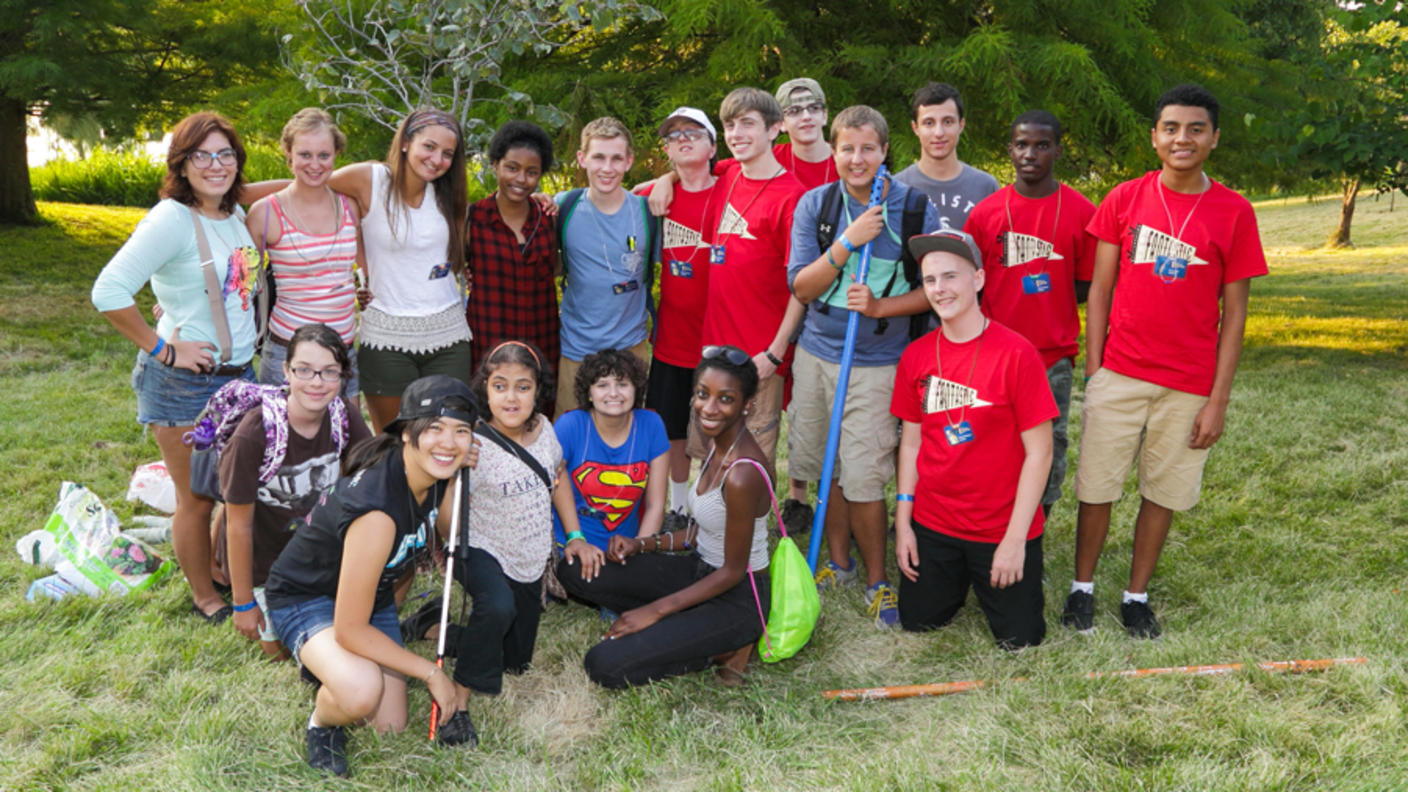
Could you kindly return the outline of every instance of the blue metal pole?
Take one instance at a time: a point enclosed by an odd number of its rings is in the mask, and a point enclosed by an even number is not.
[[[834,474],[835,461],[838,449],[846,395],[858,331],[859,313],[850,312],[847,323],[842,356],[834,398],[821,477],[818,483],[818,493],[807,557],[808,564],[814,575],[818,565],[820,547],[828,504],[830,487]],[[882,163],[874,179],[868,207],[878,206],[883,199],[886,168]],[[872,243],[868,242],[861,249],[856,281],[863,284],[867,278]]]

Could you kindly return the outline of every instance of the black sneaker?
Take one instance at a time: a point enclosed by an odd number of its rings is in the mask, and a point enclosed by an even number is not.
[[[445,725],[438,729],[438,741],[443,745],[450,746],[467,745],[471,748],[477,746],[477,734],[469,714],[466,710],[457,710]]]
[[[321,727],[309,726],[306,732],[307,761],[311,768],[345,778],[348,774],[348,767],[346,761],[346,733],[342,727]]]
[[[1147,602],[1131,601],[1122,603],[1121,610],[1122,623],[1131,637],[1153,639],[1160,637],[1161,628]]]
[[[439,624],[442,609],[443,597],[437,596],[430,600],[410,616],[400,622],[399,627],[403,645],[427,639],[426,634],[430,628]]]
[[[798,536],[807,534],[810,530],[815,516],[813,507],[809,504],[792,498],[783,501],[780,509],[781,517],[786,528],[789,536]]]
[[[1092,594],[1081,591],[1072,591],[1067,598],[1060,619],[1060,625],[1073,629],[1082,634],[1088,634],[1094,632],[1094,598]]]

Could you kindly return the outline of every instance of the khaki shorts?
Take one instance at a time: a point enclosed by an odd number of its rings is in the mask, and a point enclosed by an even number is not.
[[[562,356],[559,361],[556,394],[555,414],[559,416],[567,411],[579,408],[574,393],[574,384],[577,372],[581,367],[583,361],[575,361]],[[645,362],[648,368],[651,361],[651,346],[648,338],[627,350]]]
[[[1142,496],[1161,506],[1178,511],[1189,509],[1199,501],[1202,474],[1209,450],[1189,448],[1194,420],[1209,398],[1134,379],[1102,368],[1086,384],[1082,417],[1082,433],[1076,478],[1076,499],[1086,503],[1108,503],[1120,499],[1125,481],[1137,457],[1139,464],[1139,491]]]
[[[771,465],[776,463],[776,447],[779,435],[781,408],[783,396],[783,377],[775,374],[760,382],[755,398],[745,407],[748,411],[746,425]],[[709,442],[699,431],[697,414],[692,409],[685,452],[692,458],[701,459],[708,455]]]
[[[897,366],[851,367],[840,435],[834,478],[848,501],[859,503],[884,500],[884,486],[894,475],[895,452],[899,439],[899,422],[889,411]],[[789,429],[788,475],[795,480],[818,481],[821,476],[840,364],[826,362],[798,346],[793,366],[794,382],[793,399],[788,409]]]

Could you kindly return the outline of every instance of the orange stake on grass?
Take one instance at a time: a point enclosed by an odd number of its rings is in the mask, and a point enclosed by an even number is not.
[[[947,695],[987,687],[992,682],[980,680],[968,680],[927,684],[834,690],[824,691],[824,698],[851,701],[860,700],[898,699],[914,697]],[[1093,679],[1119,677],[1140,677],[1173,674],[1198,675],[1219,675],[1241,670],[1247,666],[1242,663],[1195,665],[1110,671],[1096,671],[1085,674],[1084,678]],[[1300,673],[1323,670],[1342,665],[1360,665],[1368,662],[1364,656],[1341,658],[1260,662],[1253,667],[1271,673]],[[1014,682],[1026,681],[1026,678],[1014,678]]]

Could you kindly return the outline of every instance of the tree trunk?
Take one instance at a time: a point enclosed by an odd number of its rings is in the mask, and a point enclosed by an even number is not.
[[[26,139],[26,106],[24,102],[0,95],[0,223],[33,223],[37,217],[37,209],[33,199],[28,171]]]
[[[1351,225],[1355,209],[1357,194],[1360,188],[1360,179],[1356,177],[1344,183],[1341,214],[1338,227],[1334,233],[1327,241],[1326,246],[1331,248],[1352,247],[1351,236]]]

